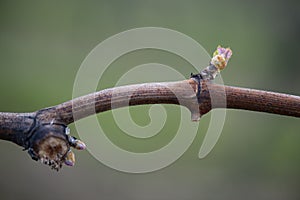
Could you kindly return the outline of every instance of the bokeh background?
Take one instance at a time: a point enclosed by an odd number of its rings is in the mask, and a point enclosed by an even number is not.
[[[0,86],[1,96],[0,110],[8,112],[28,112],[61,103],[72,98],[72,88],[76,73],[85,57],[98,43],[115,34],[132,28],[150,26],[164,27],[176,30],[188,35],[203,45],[208,52],[212,52],[218,44],[229,46],[233,49],[234,55],[227,69],[221,74],[226,85],[230,85],[262,89],[300,95],[299,39],[300,31],[300,1],[260,1],[256,0],[248,1],[229,0],[225,1],[177,1],[173,0],[155,1],[34,1],[16,1],[0,0]],[[39,163],[34,162],[21,148],[9,142],[0,141],[0,199],[100,199],[264,199],[300,199],[300,148],[299,119],[262,113],[236,110],[228,110],[224,129],[220,139],[210,155],[202,160],[198,160],[198,152],[209,122],[209,115],[202,119],[196,139],[188,150],[180,159],[170,166],[161,170],[146,174],[127,174],[110,169],[96,160],[87,152],[76,152],[77,160],[76,166],[72,168],[65,167],[58,173]],[[99,114],[98,117],[110,132],[109,137],[120,146],[133,151],[148,151],[159,147],[171,140],[174,126],[178,121],[176,106],[166,106],[169,115],[168,122],[162,131],[151,140],[145,142],[126,138],[111,119],[111,112]],[[135,65],[150,62],[162,62],[179,69],[188,77],[191,71],[190,67],[185,68],[181,59],[165,52],[153,51],[143,51],[130,54],[113,63],[112,70],[107,72],[108,79],[99,84],[99,89],[112,87],[119,76]],[[136,124],[145,125],[149,124],[148,106],[129,108]],[[73,135],[77,135],[75,128],[71,126]]]

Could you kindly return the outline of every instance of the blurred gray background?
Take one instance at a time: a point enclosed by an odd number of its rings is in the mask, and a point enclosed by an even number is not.
[[[236,0],[218,1],[183,1],[176,0],[148,1],[16,1],[0,0],[0,86],[1,96],[0,111],[13,112],[28,112],[61,103],[72,98],[72,88],[76,73],[85,57],[98,43],[115,34],[132,28],[148,26],[164,27],[176,30],[188,35],[200,43],[211,53],[220,44],[231,47],[235,53],[228,67],[222,74],[225,84],[230,85],[268,90],[300,95],[299,37],[300,33],[300,1],[240,1]],[[299,199],[300,173],[299,119],[268,114],[236,110],[228,110],[224,129],[220,139],[210,155],[202,160],[198,160],[198,152],[209,122],[209,115],[202,119],[196,139],[186,153],[177,162],[166,168],[149,174],[127,174],[110,169],[96,160],[87,152],[76,152],[77,162],[74,168],[65,167],[58,173],[39,163],[34,162],[20,147],[5,141],[0,141],[0,199],[98,199],[129,199],[133,200],[172,199]],[[109,137],[123,147],[138,151],[145,151],[157,148],[172,139],[173,127],[178,121],[176,106],[167,106],[167,111],[171,113],[171,117],[161,133],[145,142],[126,137],[112,122],[110,111],[97,116],[111,133]],[[136,65],[149,62],[164,62],[179,69],[188,77],[192,69],[188,67],[184,68],[183,63],[176,56],[157,51],[146,51],[133,53],[114,63],[111,71],[107,71],[107,79],[100,84],[99,89],[112,87],[125,70]],[[133,119],[139,124],[144,125],[149,124],[148,106],[130,108]],[[75,128],[71,126],[72,134],[77,135]]]

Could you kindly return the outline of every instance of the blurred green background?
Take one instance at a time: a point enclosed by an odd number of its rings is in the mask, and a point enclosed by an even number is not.
[[[149,1],[17,1],[0,0],[0,85],[1,97],[0,110],[8,112],[28,112],[61,103],[72,98],[72,88],[76,73],[85,57],[98,43],[115,34],[132,28],[150,26],[164,27],[179,31],[193,38],[205,47],[208,52],[213,52],[218,43],[233,48],[234,55],[227,68],[222,74],[225,84],[230,85],[262,89],[300,95],[299,39],[300,31],[300,1],[240,1],[236,0],[218,1],[181,1],[177,0]],[[5,141],[0,141],[1,176],[0,187],[0,199],[113,199],[276,199],[300,199],[300,148],[299,119],[269,114],[234,110],[228,110],[224,129],[220,139],[210,155],[202,160],[198,160],[198,152],[209,122],[209,115],[202,118],[196,139],[186,153],[172,165],[156,172],[145,174],[127,174],[110,169],[96,160],[87,152],[76,152],[77,160],[76,166],[72,168],[65,167],[58,173],[41,164],[33,162],[20,147]],[[99,114],[98,118],[104,122],[111,133],[110,139],[120,142],[119,146],[138,151],[145,151],[159,148],[173,138],[174,125],[178,123],[178,108],[174,106],[167,106],[167,110],[171,117],[157,140],[142,145],[125,137],[112,121],[110,112]],[[138,52],[114,63],[115,69],[106,75],[115,78],[122,75],[118,73],[122,66],[127,66],[162,60],[177,69],[183,64],[175,55],[151,52]],[[141,125],[149,123],[148,106],[141,106],[130,109],[134,120]],[[101,88],[111,87],[115,82],[109,78],[101,84]],[[188,77],[191,69],[187,67],[183,72]],[[74,126],[71,127],[73,134],[77,135]]]

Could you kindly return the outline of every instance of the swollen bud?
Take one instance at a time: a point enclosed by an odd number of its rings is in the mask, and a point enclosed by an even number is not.
[[[69,150],[66,155],[65,158],[65,159],[64,163],[69,166],[74,166],[75,164],[75,154],[70,150]]]

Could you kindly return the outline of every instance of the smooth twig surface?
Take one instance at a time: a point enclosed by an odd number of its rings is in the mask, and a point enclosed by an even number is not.
[[[300,97],[298,96],[285,94],[259,90],[242,88],[226,86],[225,90],[227,98],[227,108],[240,109],[262,112],[277,114],[296,117],[300,117]]]

